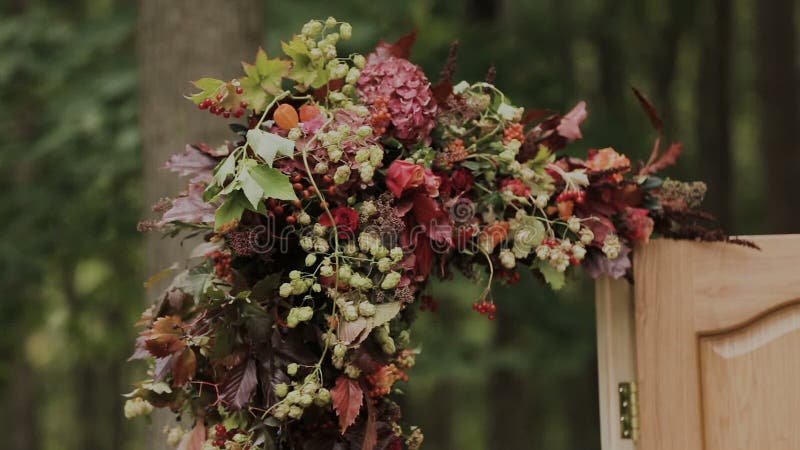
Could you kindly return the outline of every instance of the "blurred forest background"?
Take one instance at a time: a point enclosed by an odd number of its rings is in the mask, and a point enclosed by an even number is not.
[[[497,68],[497,82],[517,104],[567,110],[578,100],[587,99],[591,111],[579,149],[609,146],[644,159],[655,135],[628,88],[633,84],[648,93],[666,120],[669,138],[686,142],[686,152],[673,176],[706,180],[710,189],[707,205],[733,233],[799,232],[800,198],[796,180],[800,175],[798,57],[800,8],[795,0],[349,0],[216,0],[6,0],[0,4],[0,292],[0,419],[6,426],[4,447],[13,450],[128,450],[152,448],[145,437],[160,432],[122,418],[123,393],[142,368],[126,363],[136,332],[132,325],[147,298],[141,281],[179,252],[135,231],[154,199],[175,193],[179,186],[157,167],[186,142],[224,139],[225,125],[199,112],[180,96],[192,91],[187,81],[205,75],[229,77],[238,72],[238,60],[251,59],[260,44],[271,53],[309,18],[333,16],[352,22],[355,32],[348,49],[367,53],[381,37],[390,41],[415,28],[420,36],[411,58],[436,78],[453,39],[462,41],[458,79],[482,80],[490,64]],[[576,279],[570,288],[556,296],[529,278],[516,287],[498,290],[499,319],[491,323],[471,311],[473,289],[457,282],[438,286],[440,312],[421,316],[416,335],[424,344],[406,401],[409,422],[424,426],[427,450],[599,449],[593,300],[590,281]]]

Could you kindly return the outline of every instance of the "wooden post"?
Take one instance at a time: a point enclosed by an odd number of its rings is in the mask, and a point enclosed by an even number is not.
[[[636,381],[636,363],[634,306],[631,285],[624,279],[617,280],[606,277],[596,280],[596,307],[597,329],[599,394],[601,445],[602,450],[635,450],[635,443],[633,439],[623,439],[620,422],[619,383]]]

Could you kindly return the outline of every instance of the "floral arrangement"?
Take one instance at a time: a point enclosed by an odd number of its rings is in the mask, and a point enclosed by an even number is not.
[[[417,354],[409,329],[419,311],[436,310],[436,301],[425,293],[428,279],[460,272],[480,286],[473,308],[491,321],[497,308],[490,293],[494,282],[516,283],[522,270],[531,271],[554,289],[560,289],[571,268],[582,267],[591,275],[626,276],[631,269],[630,248],[655,236],[725,240],[726,235],[709,226],[710,217],[695,210],[705,194],[705,185],[658,178],[655,173],[675,163],[681,144],[660,151],[661,122],[646,98],[635,92],[659,133],[649,162],[636,164],[610,147],[590,151],[586,159],[565,156],[560,150],[582,137],[580,127],[588,115],[584,101],[564,115],[515,106],[491,81],[454,83],[456,46],[435,86],[421,68],[408,60],[413,34],[391,45],[382,41],[371,54],[339,56],[336,42],[351,38],[352,27],[333,18],[309,22],[282,48],[287,58],[270,58],[260,49],[253,64],[245,64],[243,77],[227,81],[204,77],[194,82],[199,92],[189,97],[202,110],[234,121],[231,140],[217,147],[198,143],[171,157],[165,167],[190,179],[185,193],[153,207],[163,215],[140,226],[174,235],[182,231],[201,238],[186,267],[138,322],[143,328],[133,358],[149,362],[148,379],[137,384],[125,406],[126,417],[148,414],[155,407],[170,408],[184,424],[167,430],[167,440],[181,450],[316,449],[418,449],[424,437],[420,429],[401,425],[401,411],[395,400],[397,382],[407,382]]]

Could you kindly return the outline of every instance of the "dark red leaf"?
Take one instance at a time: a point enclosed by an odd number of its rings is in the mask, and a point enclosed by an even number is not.
[[[181,353],[172,358],[172,365],[173,385],[177,387],[182,387],[195,376],[197,365],[197,358],[195,352],[190,348],[186,347]]]
[[[640,103],[642,107],[647,114],[654,128],[660,133],[663,129],[663,122],[651,101],[635,87],[631,87],[633,91]]]
[[[449,80],[442,80],[432,87],[434,98],[437,104],[442,105],[445,103],[452,93],[453,87],[453,83]]]
[[[241,364],[230,371],[226,380],[222,385],[221,394],[223,399],[234,409],[241,409],[248,404],[253,394],[258,383],[257,376],[256,365],[254,360],[250,359],[245,363]]]
[[[367,408],[367,420],[365,425],[364,436],[361,450],[372,450],[376,447],[378,440],[376,421],[376,412],[371,400],[365,391],[365,400]]]
[[[668,167],[675,165],[682,151],[683,143],[678,142],[672,144],[655,162],[645,167],[640,171],[640,175],[654,174]]]
[[[407,59],[410,57],[411,48],[412,48],[416,40],[417,34],[416,30],[401,37],[392,45],[392,52],[394,56]]]
[[[555,113],[553,110],[543,109],[536,109],[528,110],[526,109],[520,121],[521,124],[525,125],[538,120],[544,117],[551,116]]]
[[[331,392],[333,406],[339,419],[340,431],[343,434],[355,421],[358,416],[362,406],[364,393],[361,387],[357,381],[345,376],[342,376],[337,379],[335,387]]]
[[[392,44],[382,41],[378,44],[374,52],[368,56],[368,63],[378,62],[393,57],[409,59],[411,47],[415,44],[417,32],[415,31],[399,38],[396,42]]]

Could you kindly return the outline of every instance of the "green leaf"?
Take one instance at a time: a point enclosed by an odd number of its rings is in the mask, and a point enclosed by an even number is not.
[[[283,78],[289,74],[292,65],[290,61],[277,58],[275,59],[269,59],[265,51],[260,48],[256,56],[255,64],[243,63],[243,67],[247,76],[239,79],[241,86],[244,90],[243,97],[249,104],[250,108],[256,111],[262,111],[268,103],[274,99],[278,94],[282,92],[281,85]]]
[[[315,88],[323,87],[328,81],[328,72],[324,66],[324,58],[321,58],[316,62],[311,59],[310,52],[303,38],[299,36],[295,36],[289,43],[283,42],[282,47],[283,51],[292,59],[293,63],[289,77],[301,84]]]
[[[264,195],[264,190],[253,178],[250,173],[249,168],[245,168],[240,174],[239,177],[244,194],[247,199],[254,208],[258,208],[258,204]]]
[[[537,260],[535,267],[538,269],[543,276],[546,282],[550,285],[553,290],[559,290],[565,285],[565,273],[557,271],[552,265],[545,261]]]
[[[193,81],[193,85],[202,91],[201,92],[194,94],[190,97],[194,103],[198,104],[208,98],[214,97],[220,89],[225,83],[223,80],[205,77],[195,81]]]
[[[215,168],[214,175],[214,180],[218,186],[223,186],[228,176],[233,175],[236,165],[236,157],[234,152],[229,155],[226,159]]]
[[[252,129],[247,132],[247,142],[254,152],[264,160],[269,167],[272,167],[276,155],[279,154],[290,157],[294,155],[295,142],[274,134],[258,129]]]
[[[273,198],[281,200],[297,200],[296,194],[288,176],[277,169],[264,165],[259,165],[249,169],[249,175],[263,190],[263,195],[268,198]]]
[[[244,212],[246,199],[240,191],[236,191],[232,195],[228,196],[222,205],[216,210],[215,217],[215,232],[232,221],[240,219],[243,212]]]

